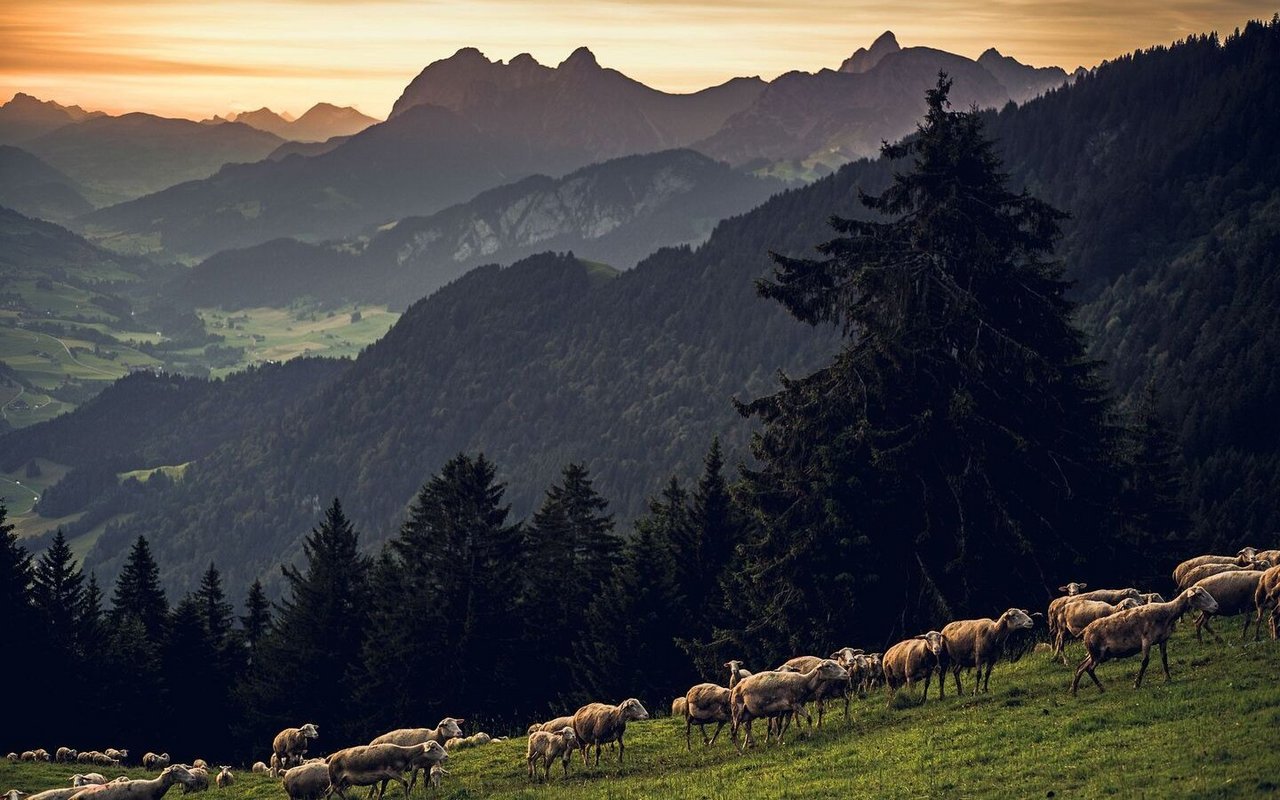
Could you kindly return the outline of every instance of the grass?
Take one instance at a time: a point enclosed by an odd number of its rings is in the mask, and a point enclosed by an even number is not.
[[[1046,653],[1032,653],[1017,664],[996,667],[989,696],[936,699],[936,685],[924,705],[906,699],[889,708],[882,693],[855,703],[848,723],[835,711],[821,731],[806,731],[781,746],[762,746],[739,757],[725,738],[710,748],[683,749],[683,722],[664,717],[627,726],[627,765],[620,770],[606,749],[601,766],[584,768],[575,760],[567,781],[554,774],[548,785],[532,784],[525,778],[523,737],[453,754],[443,793],[444,798],[663,798],[667,800],[756,797],[781,798],[856,797],[931,798],[1252,798],[1280,794],[1280,692],[1274,687],[1280,671],[1280,644],[1197,643],[1185,624],[1169,645],[1174,682],[1165,684],[1156,658],[1140,691],[1132,688],[1137,659],[1102,665],[1098,673],[1108,691],[1101,695],[1091,685],[1073,699],[1067,692],[1071,670],[1051,661]],[[63,785],[72,766],[0,763],[0,788],[17,787],[30,791]],[[231,800],[286,797],[277,781],[241,772],[235,785],[219,795]],[[27,744],[54,750],[57,742]],[[74,725],[69,723],[68,744],[74,744]],[[1222,629],[1238,632],[1239,619]],[[199,754],[174,754],[190,760]]]
[[[225,336],[225,345],[245,348],[245,357],[236,365],[214,370],[214,375],[220,377],[254,363],[285,360],[304,355],[335,357],[355,356],[366,346],[380,338],[399,319],[399,314],[389,311],[386,306],[348,306],[324,311],[307,309],[260,307],[227,312],[220,309],[206,308],[197,310],[209,331]],[[358,312],[359,320],[353,320],[353,315]]]

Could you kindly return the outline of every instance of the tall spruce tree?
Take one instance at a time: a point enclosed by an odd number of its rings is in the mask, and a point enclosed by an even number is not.
[[[1135,563],[1147,566],[1145,574],[1130,575],[1132,585],[1149,585],[1153,578],[1162,580],[1191,547],[1190,520],[1181,502],[1186,483],[1180,448],[1161,414],[1153,376],[1146,384],[1133,409],[1125,439],[1124,458],[1127,468],[1121,501],[1121,514],[1128,538],[1134,548],[1146,556]],[[1216,541],[1214,552],[1234,550],[1235,541]]]
[[[30,554],[19,542],[13,524],[7,522],[8,509],[4,500],[0,498],[0,633],[23,650],[30,650],[36,657],[23,656],[11,659],[7,667],[13,670],[10,678],[14,686],[43,686],[40,679],[41,661],[39,657],[44,653],[45,641],[37,613],[31,602],[30,592],[34,577]],[[14,719],[32,720],[34,730],[24,730],[25,725],[4,726],[7,730],[0,734],[0,738],[8,749],[22,749],[21,738],[54,733],[41,724],[42,699],[37,692],[18,691],[10,693],[6,710]]]
[[[260,580],[255,580],[248,590],[245,602],[245,614],[239,618],[244,640],[247,646],[251,660],[257,652],[260,642],[269,629],[271,622],[271,606]]]
[[[761,466],[745,472],[744,493],[762,529],[749,551],[747,610],[756,638],[776,651],[802,652],[852,640],[873,641],[970,614],[990,615],[1009,605],[1033,603],[1087,557],[1094,571],[1117,555],[1107,516],[1118,484],[1113,455],[1117,433],[1095,364],[1087,360],[1059,265],[1049,260],[1064,214],[1025,193],[1010,192],[977,113],[949,110],[950,79],[940,76],[916,135],[882,149],[885,157],[905,163],[886,192],[862,202],[888,221],[831,220],[839,237],[819,246],[819,260],[775,256],[775,279],[758,283],[759,292],[810,325],[835,324],[843,330],[847,342],[829,365],[801,379],[784,378],[779,392],[738,407],[764,424],[752,445]]]
[[[187,595],[174,607],[161,657],[168,712],[152,735],[164,738],[176,752],[227,752],[227,699],[219,664],[219,655],[207,627],[204,604],[200,598]],[[183,709],[188,708],[193,696],[203,700],[202,725],[188,725]]]
[[[45,632],[44,640],[49,653],[43,660],[43,675],[50,685],[65,687],[64,691],[49,694],[47,712],[57,717],[65,716],[85,707],[84,682],[73,679],[82,669],[84,652],[80,638],[81,625],[80,621],[85,595],[84,580],[62,531],[59,527],[50,546],[36,561],[31,598]]]
[[[168,603],[160,583],[159,571],[146,538],[140,535],[131,549],[114,589],[111,615],[113,628],[118,627],[123,617],[132,615],[141,623],[149,639],[157,645],[163,640],[168,612]]]

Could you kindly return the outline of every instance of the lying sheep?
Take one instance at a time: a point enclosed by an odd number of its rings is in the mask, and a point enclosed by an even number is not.
[[[329,787],[329,773],[327,764],[321,762],[306,764],[289,769],[283,773],[283,787],[290,800],[321,800],[325,795]]]
[[[252,764],[251,768],[251,772],[255,774],[269,774],[270,770],[267,764],[261,761],[257,761]]]
[[[301,763],[307,751],[310,739],[318,738],[318,726],[313,723],[307,723],[299,727],[282,729],[274,738],[272,745],[273,753],[279,756],[281,764],[285,766]]]
[[[1217,603],[1217,608],[1213,611],[1202,611],[1195,623],[1197,639],[1202,640],[1201,629],[1208,630],[1218,642],[1222,641],[1221,637],[1209,626],[1209,618],[1215,615],[1228,616],[1244,614],[1244,627],[1242,633],[1242,641],[1246,638],[1249,624],[1253,618],[1255,593],[1265,573],[1252,570],[1214,574],[1195,583],[1210,594]]]
[[[20,760],[20,755],[15,752],[11,752],[6,755],[7,760],[16,762]],[[11,791],[17,791],[16,789]]]
[[[583,706],[574,714],[572,725],[585,766],[589,747],[595,745],[595,766],[599,764],[601,748],[603,744],[617,741],[619,748],[619,766],[623,764],[625,744],[623,739],[627,721],[649,719],[649,714],[636,698],[630,698],[615,706],[601,703],[593,703]]]
[[[1096,620],[1084,629],[1083,638],[1088,655],[1077,668],[1071,686],[1072,696],[1076,694],[1081,676],[1087,673],[1101,692],[1103,688],[1095,673],[1096,666],[1108,660],[1128,657],[1140,653],[1144,657],[1134,686],[1139,688],[1149,662],[1151,646],[1159,646],[1162,664],[1167,680],[1171,680],[1167,658],[1167,640],[1172,633],[1177,620],[1190,609],[1195,608],[1204,611],[1217,611],[1217,602],[1203,587],[1193,586],[1168,603],[1154,603],[1130,609]]]
[[[440,790],[442,787],[442,777],[452,774],[440,764],[434,764],[430,770],[430,780],[429,785],[432,790]]]
[[[345,789],[356,786],[378,786],[377,798],[381,800],[390,781],[394,781],[402,785],[407,799],[410,789],[409,784],[403,779],[403,773],[412,769],[415,775],[418,769],[430,770],[430,766],[448,760],[448,755],[437,741],[430,741],[410,746],[404,746],[388,743],[351,747],[332,754],[328,760],[330,794],[335,792],[346,799]]]
[[[170,764],[170,755],[166,752],[161,754],[157,754],[153,752],[147,752],[142,758],[142,765],[145,769],[152,770],[162,770]]]
[[[1085,627],[1093,621],[1126,609],[1143,605],[1139,601],[1132,598],[1126,598],[1118,603],[1114,604],[1099,600],[1075,599],[1063,607],[1061,618],[1061,625],[1054,640],[1054,654],[1059,657],[1064,665],[1068,663],[1065,654],[1065,645],[1068,638],[1079,638]]]
[[[233,784],[235,780],[234,776],[231,771],[229,766],[220,766],[220,770],[215,779],[215,784],[219,789],[223,789],[227,788]]]
[[[939,698],[945,697],[945,675],[941,672],[943,654],[945,650],[945,639],[939,631],[929,631],[924,634],[905,640],[894,645],[885,652],[883,659],[885,682],[891,703],[899,688],[906,686],[909,690],[913,683],[923,679],[925,684],[923,701],[927,701],[928,688],[935,668],[939,670]]]
[[[710,683],[701,683],[690,688],[684,698],[684,715],[686,723],[686,749],[691,751],[691,729],[694,724],[699,726],[705,746],[710,746],[718,736],[725,724],[731,722],[730,689]],[[706,724],[713,722],[717,724],[714,734],[709,740],[705,728]]]
[[[730,660],[723,665],[729,670],[729,688],[731,689],[741,680],[751,676],[752,672],[743,668],[743,662],[740,660]]]
[[[821,660],[814,669],[806,673],[773,671],[758,673],[741,681],[730,691],[731,737],[741,753],[745,746],[755,746],[751,723],[757,718],[780,719],[777,735],[781,745],[791,715],[797,713],[811,719],[805,705],[824,683],[846,681],[849,673],[834,660]],[[745,742],[738,743],[738,731],[745,723],[746,729]]]
[[[133,780],[121,783],[110,783],[104,786],[93,786],[80,789],[78,794],[71,795],[72,800],[158,800],[176,783],[183,782],[189,775],[188,771],[180,765],[171,765],[163,770],[157,778],[146,780]]]
[[[107,779],[100,773],[74,774],[70,780],[73,787],[77,787],[89,785],[102,785],[107,783]]]
[[[55,753],[55,762],[60,763],[67,763],[74,762],[78,755],[78,751],[74,749],[66,747],[58,747]]]
[[[974,695],[978,694],[980,686],[983,692],[989,692],[989,678],[995,662],[999,660],[1006,639],[1015,630],[1030,629],[1033,624],[1029,615],[1021,609],[1009,608],[996,621],[989,618],[955,621],[948,624],[941,631],[948,660],[955,682],[957,695],[961,695],[960,673],[963,669],[971,667],[976,669]],[[945,675],[940,675],[940,684],[945,683]]]
[[[191,766],[196,768],[203,769],[207,771],[209,767],[207,763],[204,759],[198,758],[193,761]]]
[[[28,793],[15,789],[11,789],[0,796],[7,800],[22,800],[28,796]]]
[[[535,779],[538,760],[542,760],[544,767],[543,782],[549,780],[549,771],[553,762],[558,758],[562,761],[564,775],[566,779],[574,748],[578,742],[573,727],[565,727],[555,732],[537,731],[530,735],[527,747],[526,759],[529,779]]]
[[[1255,591],[1254,600],[1256,610],[1255,631],[1255,641],[1259,637],[1263,616],[1270,610],[1269,628],[1272,639],[1277,639],[1277,614],[1280,610],[1280,565],[1267,569],[1263,574]]]

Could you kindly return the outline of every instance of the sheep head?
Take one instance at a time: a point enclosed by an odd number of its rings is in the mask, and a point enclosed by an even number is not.
[[[1258,552],[1257,548],[1246,546],[1238,551],[1237,558],[1240,564],[1243,565],[1251,561]]]
[[[299,727],[299,730],[305,738],[311,739],[312,738],[318,738],[318,725],[311,723],[307,723]]]
[[[1200,586],[1196,585],[1189,588],[1184,593],[1193,608],[1210,613],[1215,613],[1218,609],[1218,603],[1207,590]]]
[[[28,795],[26,792],[15,789],[10,789],[2,796],[8,800],[20,800]]]
[[[564,741],[567,746],[572,747],[576,741],[576,734],[573,728],[568,726],[564,726],[557,733]]]
[[[919,636],[917,638],[924,640],[929,651],[936,656],[940,655],[945,643],[945,637],[938,631],[931,630],[926,633]]]
[[[1010,608],[1002,614],[1002,618],[1006,623],[1009,630],[1019,630],[1030,629],[1034,626],[1034,622],[1027,612],[1021,609],[1015,608]]]
[[[1072,582],[1059,587],[1059,590],[1069,596],[1077,595],[1087,589],[1088,584],[1083,582]]]
[[[441,720],[437,729],[446,739],[462,737],[463,733],[459,723],[466,721],[462,718],[458,718],[446,717]]]
[[[829,659],[823,659],[816,668],[815,672],[820,679],[825,680],[847,680],[849,676],[849,672],[835,660]]]
[[[1116,610],[1123,610],[1138,607],[1144,604],[1139,599],[1129,598],[1125,598],[1116,604]]]
[[[649,718],[649,714],[637,698],[629,698],[619,705],[620,710],[624,719],[629,720],[641,720]]]
[[[730,660],[723,665],[730,670],[730,672],[735,674],[742,669],[743,661],[739,660]]]
[[[1161,603],[1165,602],[1163,595],[1157,592],[1152,592],[1150,593],[1145,593],[1140,596],[1140,600],[1142,604]]]
[[[864,654],[865,650],[846,647],[844,647],[831,654],[830,659],[834,660],[846,667],[853,663],[856,657]]]

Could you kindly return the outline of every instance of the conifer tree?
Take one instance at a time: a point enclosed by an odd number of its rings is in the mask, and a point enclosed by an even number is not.
[[[220,574],[212,561],[201,579],[200,585],[194,596],[199,608],[210,641],[219,652],[229,647],[234,617],[233,606],[226,599],[222,587]]]
[[[63,533],[59,527],[50,546],[35,563],[32,600],[56,648],[68,658],[73,658],[78,648],[79,622],[85,597],[84,579]]]
[[[0,498],[0,633],[6,637],[5,641],[20,643],[24,649],[30,648],[37,657],[19,657],[10,660],[7,669],[13,669],[10,678],[14,686],[39,686],[40,656],[43,655],[45,642],[35,609],[31,603],[30,592],[33,581],[33,569],[29,552],[19,543],[13,524],[7,522],[8,505]],[[41,701],[37,693],[28,691],[11,692],[6,709],[12,718],[33,721],[33,730],[23,734],[52,733],[39,724]],[[0,737],[8,739],[17,747],[17,740],[10,737]]]
[[[1191,545],[1190,522],[1181,502],[1186,483],[1182,466],[1180,449],[1160,412],[1153,376],[1145,385],[1134,409],[1125,440],[1124,457],[1127,471],[1121,498],[1121,514],[1131,546],[1147,556],[1140,563],[1147,565],[1146,574],[1133,574],[1131,583],[1149,583],[1149,578],[1166,576]],[[1235,541],[1214,541],[1217,552],[1233,549]]]
[[[838,237],[818,247],[819,260],[775,256],[775,279],[759,283],[759,291],[808,324],[835,324],[847,342],[829,365],[801,379],[784,378],[779,392],[738,407],[764,424],[752,445],[761,467],[746,471],[744,491],[762,532],[751,545],[745,581],[758,587],[748,616],[762,626],[756,636],[781,651],[802,652],[859,637],[877,639],[966,614],[984,614],[1041,596],[1086,558],[1094,567],[1120,558],[1107,515],[1116,491],[1116,428],[1094,364],[1087,360],[1059,265],[1049,260],[1064,214],[1029,195],[1010,192],[977,113],[949,110],[950,80],[941,75],[917,134],[882,151],[904,165],[887,191],[862,202],[886,221],[831,220]]]
[[[249,651],[251,659],[257,651],[261,641],[269,629],[271,622],[271,607],[260,580],[255,579],[247,594],[245,604],[245,614],[239,618],[244,639]]]
[[[121,573],[117,580],[113,596],[113,606],[111,614],[113,628],[119,627],[122,618],[126,616],[136,617],[143,627],[149,639],[156,644],[162,642],[168,611],[168,603],[160,583],[159,571],[146,538],[140,535],[131,549]]]
[[[686,523],[671,526],[679,589],[687,602],[691,621],[695,623],[694,636],[706,640],[719,619],[724,603],[720,582],[722,574],[731,561],[744,531],[745,521],[731,498],[723,472],[723,458],[718,436],[716,436],[704,460],[704,470],[690,501]]]
[[[226,748],[227,721],[227,699],[220,672],[218,653],[210,636],[205,617],[206,611],[202,599],[187,595],[174,607],[161,657],[167,704],[169,711],[154,735],[162,735],[177,752],[206,752],[212,747],[219,749]],[[188,707],[192,697],[201,698],[203,702],[202,725],[173,724],[184,718],[183,709]]]
[[[96,580],[96,574],[90,573],[77,618],[77,640],[80,646],[80,657],[93,653],[100,652],[104,649],[107,633],[105,626],[103,602],[103,594]]]

